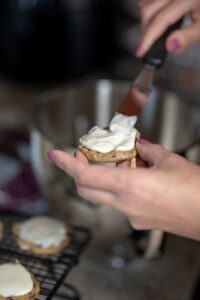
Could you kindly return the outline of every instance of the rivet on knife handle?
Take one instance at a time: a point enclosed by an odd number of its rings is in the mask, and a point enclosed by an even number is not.
[[[183,18],[177,22],[169,27],[166,31],[153,45],[144,57],[143,59],[143,63],[149,65],[150,65],[157,69],[161,67],[162,67],[163,64],[165,60],[167,52],[166,49],[165,43],[168,36],[174,31],[180,28],[183,22]]]

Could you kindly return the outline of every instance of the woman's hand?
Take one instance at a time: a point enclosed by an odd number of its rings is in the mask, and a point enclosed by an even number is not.
[[[188,162],[180,156],[169,152],[158,145],[146,143],[142,140],[137,145],[137,149],[141,158],[149,164],[151,168],[143,168],[131,169],[122,164],[121,167],[115,168],[103,166],[90,165],[85,157],[82,153],[78,152],[75,158],[68,154],[57,150],[49,152],[49,158],[59,167],[74,178],[78,192],[82,197],[95,202],[107,204],[119,210],[126,215],[134,228],[139,229],[158,229],[184,236],[200,240],[200,195],[199,191],[200,179],[200,168]]]
[[[142,30],[141,39],[138,47],[136,51],[136,56],[141,57],[147,52],[152,45],[166,30],[169,26],[173,24],[184,16],[190,14],[193,22],[190,26],[182,28],[173,32],[168,38],[166,42],[166,47],[169,52],[174,53],[179,52],[187,47],[192,44],[196,43],[200,41],[200,0],[139,0],[139,9],[141,17],[141,24]]]

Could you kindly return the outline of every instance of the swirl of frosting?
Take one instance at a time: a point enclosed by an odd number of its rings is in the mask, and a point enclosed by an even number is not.
[[[136,134],[136,130],[134,126],[137,120],[137,116],[127,116],[117,113],[110,122],[109,129],[104,129],[98,126],[94,126],[90,131],[79,140],[82,145],[89,149],[102,153],[107,153],[114,150],[127,151],[133,149],[135,145]]]

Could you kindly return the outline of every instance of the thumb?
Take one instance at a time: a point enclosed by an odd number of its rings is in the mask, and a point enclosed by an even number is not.
[[[160,165],[165,158],[168,153],[168,151],[164,149],[164,148],[157,144],[153,144],[148,142],[148,141],[141,139],[136,144],[136,146],[138,154],[142,159],[143,160],[147,162],[151,165],[157,166]]]
[[[166,46],[168,51],[172,53],[177,53],[183,50],[191,45],[196,43],[200,41],[200,22],[196,23],[194,23],[194,24],[188,27],[182,28],[184,29],[174,31],[168,38],[166,42]]]
[[[74,153],[74,157],[76,158],[81,162],[85,164],[88,164],[88,160],[84,154],[80,151],[79,150]]]

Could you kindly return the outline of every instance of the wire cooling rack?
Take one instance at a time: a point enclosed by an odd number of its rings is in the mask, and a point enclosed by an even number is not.
[[[49,255],[43,256],[30,254],[22,250],[18,247],[12,234],[12,225],[17,222],[20,222],[28,218],[27,216],[0,211],[0,219],[4,225],[4,232],[2,240],[0,242],[0,264],[7,262],[19,260],[18,261],[23,265],[34,275],[40,284],[41,289],[37,299],[44,300],[49,300],[54,296],[66,277],[68,273],[78,262],[79,257],[90,239],[90,233],[86,228],[72,226],[72,239],[69,246],[58,254],[54,255]],[[65,296],[65,300],[79,300],[78,293],[72,286],[65,284],[65,289],[67,292]]]

